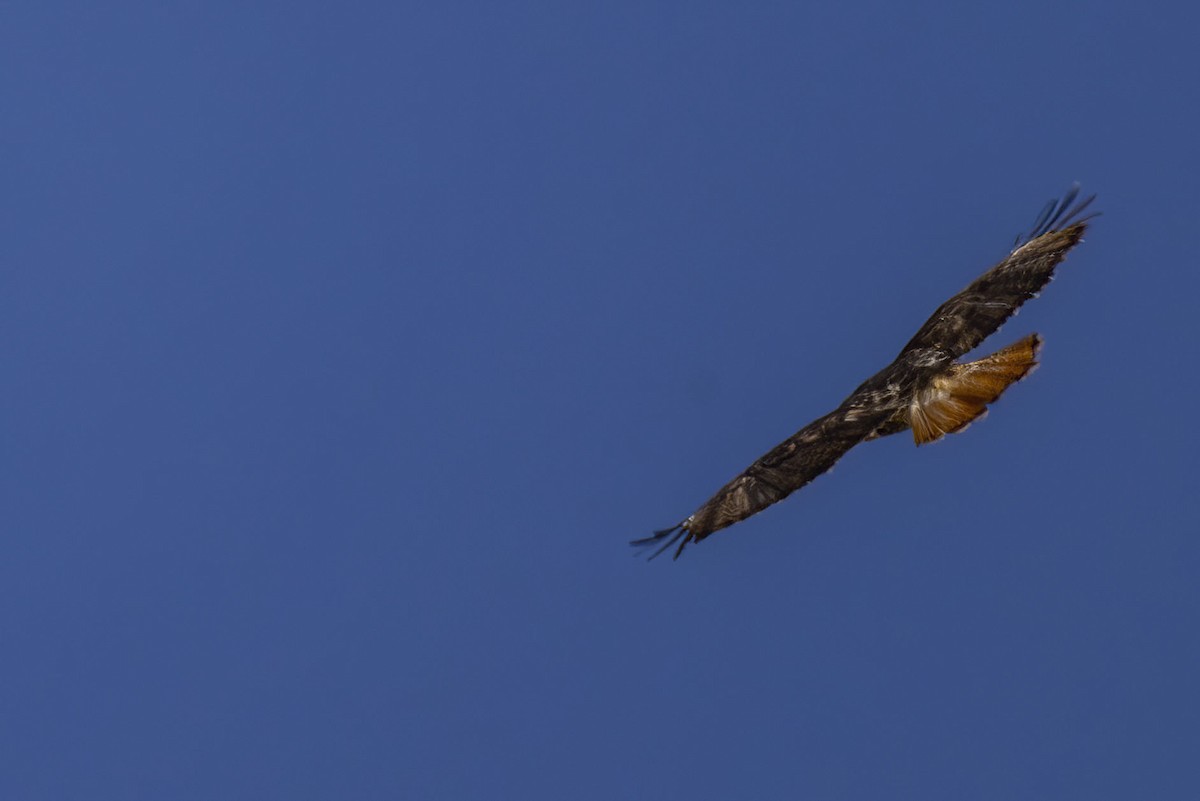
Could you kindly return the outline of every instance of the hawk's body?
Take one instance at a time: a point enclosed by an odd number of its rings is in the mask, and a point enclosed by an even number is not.
[[[839,458],[860,442],[912,429],[918,446],[961,430],[986,412],[987,405],[1034,367],[1041,339],[1035,334],[978,361],[965,364],[955,362],[1000,327],[1025,301],[1034,297],[1052,277],[1055,268],[1080,240],[1090,218],[1079,218],[1093,198],[1089,198],[1072,207],[1078,193],[1076,188],[1059,202],[1048,205],[1027,237],[1003,260],[937,309],[893,362],[854,390],[835,410],[809,424],[759,459],[681,523],[632,544],[642,546],[663,543],[654,556],[681,538],[676,558],[689,542],[697,542],[776,503],[830,469]]]

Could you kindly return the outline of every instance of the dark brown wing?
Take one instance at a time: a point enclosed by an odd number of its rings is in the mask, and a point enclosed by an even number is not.
[[[1018,238],[1017,245],[1008,257],[979,277],[961,292],[942,304],[902,350],[901,355],[923,349],[937,352],[942,362],[948,363],[970,351],[1001,326],[1023,303],[1037,295],[1053,276],[1054,271],[1069,250],[1079,242],[1091,217],[1080,217],[1096,196],[1091,196],[1075,204],[1079,192],[1077,186],[1056,203],[1052,201],[1045,207],[1028,236]]]
[[[829,469],[850,449],[866,439],[894,413],[901,396],[897,390],[887,388],[887,369],[861,387],[835,411],[809,424],[766,454],[722,488],[708,501],[680,524],[657,532],[651,537],[633,541],[634,546],[649,547],[660,545],[650,558],[654,557],[682,538],[674,557],[679,556],[689,542],[697,542],[717,531],[752,516],[804,486]]]

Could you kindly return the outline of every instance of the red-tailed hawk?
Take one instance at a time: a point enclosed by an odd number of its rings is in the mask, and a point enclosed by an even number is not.
[[[1027,236],[1018,236],[1009,255],[936,310],[892,363],[855,389],[837,409],[809,424],[764,455],[681,523],[631,543],[642,548],[661,544],[650,558],[654,558],[679,540],[676,559],[689,542],[697,542],[776,503],[830,469],[841,456],[861,442],[911,429],[918,446],[961,431],[985,414],[987,409],[1008,387],[1028,374],[1036,365],[1041,339],[1036,333],[975,362],[955,362],[997,330],[1026,301],[1037,296],[1071,248],[1078,244],[1094,214],[1082,217],[1095,195],[1076,203],[1078,185],[1059,201],[1048,202]]]

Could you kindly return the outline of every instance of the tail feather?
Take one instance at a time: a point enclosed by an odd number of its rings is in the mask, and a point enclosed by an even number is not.
[[[910,420],[916,445],[937,441],[947,434],[961,432],[972,422],[986,415],[988,405],[994,402],[1010,386],[1028,375],[1037,364],[1037,356],[1042,344],[1041,336],[1033,334],[975,362],[954,365],[947,374],[934,379],[929,388],[916,394],[910,407]]]

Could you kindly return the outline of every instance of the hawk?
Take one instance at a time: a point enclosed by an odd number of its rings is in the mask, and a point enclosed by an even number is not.
[[[630,544],[643,548],[657,546],[652,559],[677,542],[676,559],[690,542],[697,542],[778,502],[830,469],[840,457],[859,443],[910,430],[918,447],[962,430],[987,413],[987,407],[1036,366],[1042,337],[1034,333],[980,360],[964,363],[957,361],[991,335],[1027,300],[1037,297],[1069,250],[1079,243],[1093,215],[1083,216],[1096,195],[1078,201],[1079,187],[1075,186],[1060,200],[1047,203],[1027,235],[1018,236],[1009,255],[939,307],[891,363],[859,386],[834,410],[804,427],[757,460],[683,521]]]

